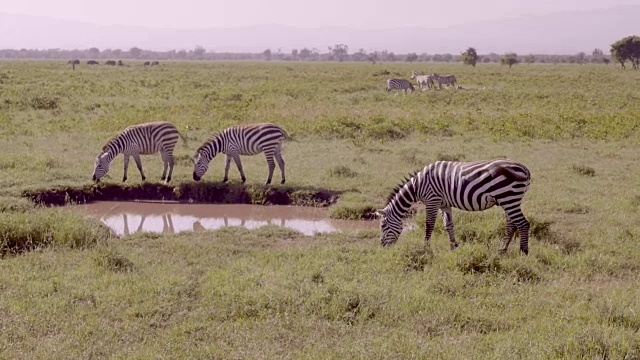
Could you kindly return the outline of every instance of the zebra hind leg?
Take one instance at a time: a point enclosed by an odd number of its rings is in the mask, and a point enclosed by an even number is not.
[[[499,253],[504,254],[507,252],[507,249],[517,227],[515,223],[514,223],[508,218],[507,217],[506,222],[505,237],[504,237],[501,248],[499,249]]]
[[[281,171],[281,184],[285,184],[285,163],[282,157],[281,152],[281,148],[279,145],[276,151],[275,156],[275,157]]]
[[[528,220],[523,216],[521,221],[517,224],[518,231],[520,236],[520,251],[523,252],[527,256],[529,252],[528,247],[528,240],[529,236],[530,224]]]
[[[458,247],[458,244],[455,239],[453,220],[452,211],[451,213],[451,208],[442,208],[441,210],[443,217],[444,225],[449,237],[451,250],[453,250]]]
[[[173,169],[174,167],[174,160],[173,156],[169,156],[167,161],[168,167],[168,174],[166,179],[166,183],[168,183],[171,181]]]
[[[273,173],[275,168],[274,157],[272,153],[265,153],[265,155],[268,167],[268,177],[266,182],[265,185],[270,185],[272,180]]]

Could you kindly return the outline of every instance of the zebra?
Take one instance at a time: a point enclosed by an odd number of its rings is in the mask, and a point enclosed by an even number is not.
[[[442,84],[449,85],[453,85],[455,89],[457,80],[455,76],[453,75],[436,75],[435,79],[438,83],[439,89],[442,89]]]
[[[161,179],[170,183],[174,165],[173,151],[178,138],[182,138],[186,146],[186,138],[180,134],[174,125],[165,121],[158,121],[140,124],[128,127],[105,144],[101,152],[96,158],[93,175],[93,181],[98,182],[108,172],[110,163],[119,153],[123,153],[124,157],[124,175],[122,181],[126,182],[130,156],[133,156],[141,175],[142,181],[146,180],[141,163],[140,155],[148,155],[160,152],[163,162],[163,171]]]
[[[495,205],[504,208],[506,219],[506,233],[499,253],[505,253],[516,229],[520,235],[520,250],[528,255],[528,237],[530,224],[521,211],[520,204],[530,184],[530,172],[524,165],[507,159],[469,162],[437,161],[416,172],[395,188],[388,198],[388,204],[382,209],[375,211],[380,218],[381,234],[381,242],[384,247],[397,241],[402,229],[402,219],[412,205],[417,202],[423,202],[426,210],[425,245],[429,241],[434,227],[438,210],[442,213],[445,226],[452,250],[457,247],[453,228],[452,207],[468,211],[483,211]]]
[[[411,79],[415,79],[418,84],[420,89],[423,90],[423,85],[427,85],[427,89],[428,88],[434,87],[434,78],[433,74],[429,75],[421,75],[414,71],[413,70],[411,77]]]
[[[193,180],[199,181],[208,169],[209,163],[219,153],[226,154],[225,176],[222,182],[227,182],[231,159],[233,159],[241,175],[242,183],[245,183],[246,179],[239,155],[254,155],[264,152],[269,172],[265,185],[270,185],[275,167],[274,156],[281,171],[281,184],[285,184],[285,163],[281,155],[282,140],[289,138],[288,134],[279,126],[269,123],[256,124],[235,126],[227,128],[211,137],[201,146],[197,149],[194,162]]]
[[[404,91],[406,95],[407,89],[411,90],[411,92],[415,91],[415,89],[413,85],[412,85],[410,81],[403,79],[388,79],[387,81],[387,85],[386,89],[387,93],[393,89],[404,90]]]

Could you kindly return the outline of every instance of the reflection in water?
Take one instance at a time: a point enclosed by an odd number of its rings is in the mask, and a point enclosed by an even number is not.
[[[142,231],[146,232],[173,233],[185,231],[195,231],[212,230],[227,226],[239,226],[253,229],[268,225],[277,225],[294,229],[306,235],[347,230],[378,229],[378,221],[353,221],[329,219],[326,209],[322,209],[306,207],[210,204],[189,204],[146,202],[96,202],[76,206],[84,213],[98,218],[120,235],[127,235]]]

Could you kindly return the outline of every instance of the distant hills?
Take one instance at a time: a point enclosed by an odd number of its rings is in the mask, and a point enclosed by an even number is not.
[[[347,44],[351,54],[361,48],[367,50],[386,50],[398,53],[447,53],[458,54],[471,45],[481,54],[512,52],[523,54],[574,54],[582,51],[589,53],[595,48],[601,48],[607,54],[611,44],[622,37],[640,33],[640,5],[615,7],[599,10],[568,12],[517,17],[442,28],[417,27],[413,26],[374,30],[357,30],[344,27],[332,27],[312,29],[296,28],[278,25],[264,25],[238,28],[174,29],[113,25],[109,26],[15,14],[0,14],[0,48],[46,49],[50,48],[73,49],[86,49],[92,47],[129,50],[133,46],[150,50],[192,49],[197,45],[203,46],[207,51],[226,52],[261,52],[267,48],[289,52],[294,48],[315,48],[327,53],[327,46],[337,44]]]

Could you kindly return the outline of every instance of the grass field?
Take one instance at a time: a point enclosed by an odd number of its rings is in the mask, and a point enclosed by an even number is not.
[[[0,61],[0,246],[0,358],[262,358],[465,359],[498,358],[640,359],[640,175],[638,146],[640,142],[640,73],[602,65],[519,65],[511,69],[497,65],[464,66],[455,64],[255,63],[175,62],[148,69],[138,64],[126,68],[77,66],[74,72],[63,62]],[[275,122],[294,137],[284,145],[288,187],[329,189],[342,194],[329,213],[338,218],[359,218],[366,209],[383,207],[387,194],[406,174],[439,159],[477,160],[505,156],[526,164],[533,176],[522,209],[533,225],[529,257],[520,255],[513,243],[505,256],[496,255],[504,225],[499,208],[473,214],[454,210],[455,229],[462,246],[452,252],[440,219],[429,252],[423,251],[423,211],[416,216],[417,228],[404,233],[394,247],[381,248],[377,231],[308,236],[275,226],[254,230],[227,228],[213,232],[170,235],[138,234],[117,239],[99,223],[63,208],[38,208],[20,196],[26,190],[89,185],[94,159],[105,142],[128,125],[155,120],[170,120],[189,138],[187,146],[177,146],[173,186],[192,184],[190,155],[213,132],[238,123]],[[463,88],[395,95],[384,92],[387,77],[408,77],[412,70],[455,74]],[[257,187],[266,180],[266,164],[262,155],[242,158],[249,187]],[[158,155],[141,159],[149,182],[158,182],[162,169]],[[203,180],[219,183],[223,176],[223,159],[215,159]],[[113,162],[106,182],[118,184],[123,174],[121,156]],[[131,165],[128,183],[140,183],[139,172]],[[23,246],[34,250],[13,254],[9,250]],[[232,166],[230,180],[239,183],[238,171]]]

